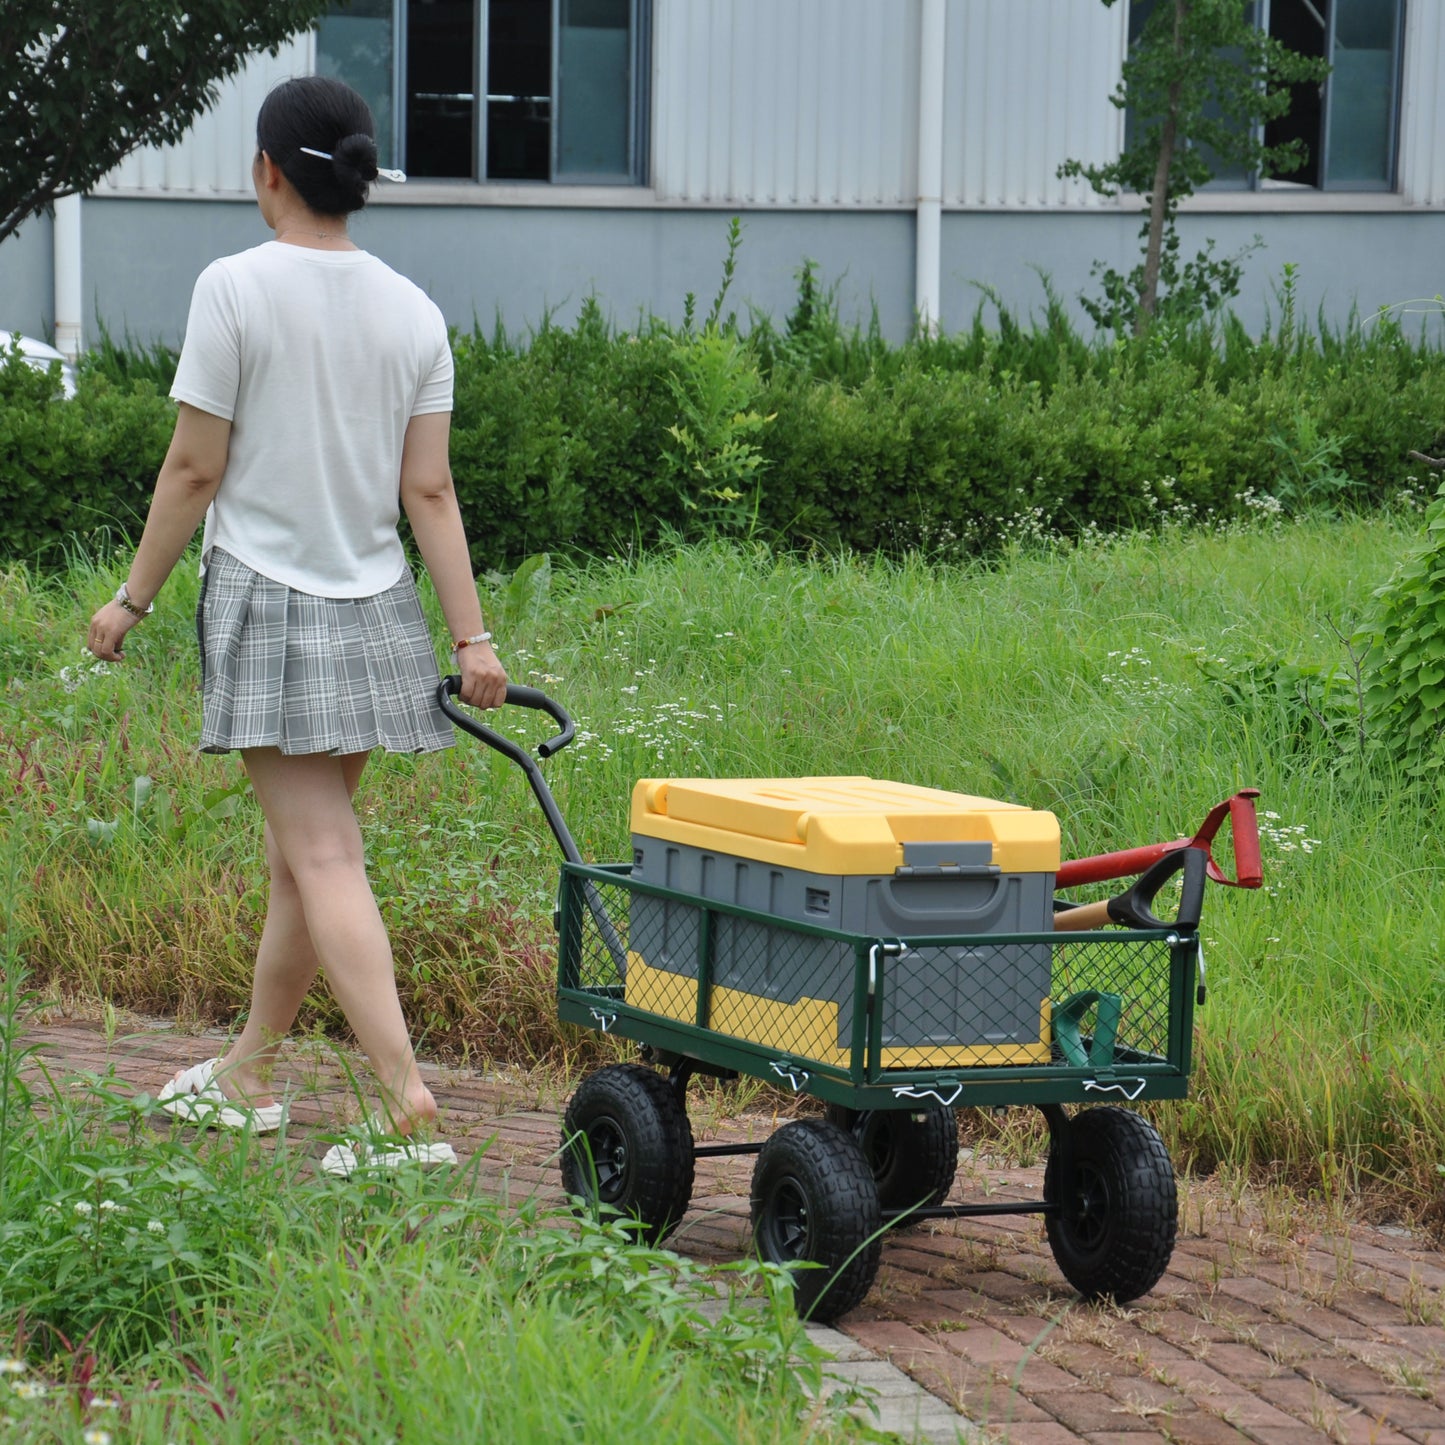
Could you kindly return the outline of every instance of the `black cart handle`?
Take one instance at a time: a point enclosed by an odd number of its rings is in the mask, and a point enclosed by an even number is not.
[[[479,740],[518,763],[528,755],[519,745],[478,721],[450,700],[460,694],[461,680],[460,675],[450,675],[441,680],[437,693],[438,704],[452,722]],[[543,760],[550,757],[573,741],[575,734],[574,721],[562,706],[537,688],[508,683],[504,703],[544,711],[557,722],[561,730],[558,734],[536,746],[536,752]]]
[[[437,702],[443,712],[454,724],[506,757],[523,770],[566,859],[574,863],[582,861],[580,853],[545,782],[538,762],[525,748],[476,720],[451,700],[460,692],[461,680],[457,674],[442,679],[437,688]],[[539,757],[546,758],[567,745],[575,736],[575,726],[564,708],[539,690],[509,683],[506,690],[506,702],[545,711],[558,722],[562,730],[554,737],[536,746]]]
[[[1193,933],[1199,925],[1207,875],[1207,856],[1201,849],[1185,846],[1166,852],[1140,875],[1128,890],[1106,901],[1066,908],[1054,913],[1052,920],[1054,931],[1068,931],[1103,927],[1110,923],[1140,929],[1174,929]],[[1157,918],[1151,910],[1154,899],[1167,879],[1182,870],[1184,877],[1178,914],[1172,924]]]
[[[1207,858],[1200,849],[1184,848],[1166,854],[1138,877],[1130,889],[1109,901],[1110,917],[1117,923],[1136,928],[1172,927],[1189,932],[1195,931],[1199,924],[1207,874]],[[1151,911],[1155,897],[1167,880],[1182,869],[1183,873],[1183,888],[1176,917],[1172,925],[1159,920]]]

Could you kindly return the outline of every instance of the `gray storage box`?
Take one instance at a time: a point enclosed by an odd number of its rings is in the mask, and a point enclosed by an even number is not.
[[[640,784],[634,796],[633,877],[685,894],[869,938],[886,939],[1049,931],[1058,833],[1052,816],[980,799],[857,778]],[[951,1062],[1020,1062],[1046,1060],[1051,951],[1047,944],[928,947],[925,943],[884,959],[882,1048],[893,1053],[948,1055]],[[820,1018],[828,1016],[830,1049],[847,1050],[853,1023],[856,953],[853,945],[720,914],[715,915],[708,1025],[718,1028],[720,1001],[734,1031],[782,1047],[793,1024],[815,1044],[821,1040]],[[628,1001],[680,1018],[695,1007],[701,913],[695,905],[635,893],[631,903]],[[1048,866],[1023,871],[1002,866],[999,857]],[[950,827],[974,837],[939,838]]]

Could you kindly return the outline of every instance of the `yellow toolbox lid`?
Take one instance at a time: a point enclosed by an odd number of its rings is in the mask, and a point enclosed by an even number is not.
[[[989,842],[993,861],[1004,872],[1056,872],[1060,859],[1060,830],[1054,814],[1000,801],[864,777],[818,777],[791,779],[642,779],[633,788],[632,833],[824,875],[890,874],[904,862],[904,843]]]

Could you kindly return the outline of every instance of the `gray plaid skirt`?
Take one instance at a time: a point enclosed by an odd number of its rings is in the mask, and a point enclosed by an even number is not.
[[[393,587],[370,598],[340,599],[310,595],[263,576],[218,548],[210,553],[197,612],[203,683],[202,752],[219,753],[250,747],[275,747],[285,754],[349,754],[376,749],[412,753],[438,750],[452,745],[454,730],[434,699],[440,673],[412,576],[407,571]]]

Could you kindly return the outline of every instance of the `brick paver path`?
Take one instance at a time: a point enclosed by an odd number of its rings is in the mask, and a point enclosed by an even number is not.
[[[1341,1445],[1445,1445],[1445,1253],[1417,1237],[1354,1223],[1333,1227],[1288,1196],[1259,1195],[1206,1182],[1181,1186],[1181,1232],[1171,1268],[1153,1294],[1125,1309],[1084,1307],[1061,1280],[1034,1215],[939,1222],[890,1236],[875,1289],[838,1327],[996,1436],[1019,1445],[1145,1445],[1166,1440],[1192,1445],[1245,1440],[1274,1445],[1327,1439]],[[425,1067],[459,1155],[483,1148],[482,1173],[500,1189],[561,1198],[555,1163],[562,1096],[535,1080]],[[54,1019],[28,1027],[27,1036],[55,1066],[105,1071],[152,1090],[174,1070],[216,1052],[215,1039],[150,1028],[108,1041],[96,1023]],[[669,1245],[698,1259],[735,1259],[746,1250],[750,1156],[699,1160],[692,1211]],[[286,1056],[294,1139],[355,1112],[343,1070],[329,1052],[296,1048]],[[965,1159],[957,1189],[998,1199],[1039,1197],[1043,1171]],[[758,1113],[716,1122],[699,1106],[692,1117],[698,1142],[763,1138],[775,1121]]]

